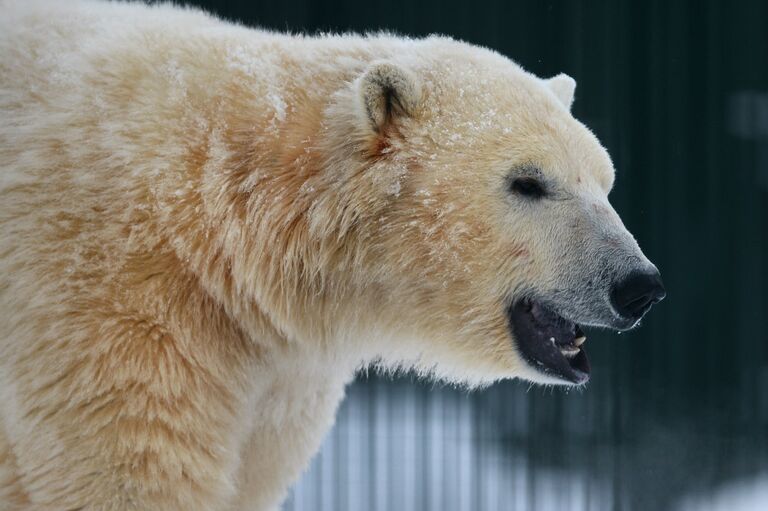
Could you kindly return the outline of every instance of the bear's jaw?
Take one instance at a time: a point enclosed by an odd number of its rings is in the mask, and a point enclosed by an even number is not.
[[[525,299],[515,303],[508,308],[509,325],[520,353],[530,366],[545,376],[576,385],[585,384],[589,380],[590,366],[583,344],[586,339],[579,325],[564,318],[549,307],[535,300]]]

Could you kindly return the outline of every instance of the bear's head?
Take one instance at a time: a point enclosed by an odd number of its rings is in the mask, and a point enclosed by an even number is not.
[[[344,238],[347,265],[337,278],[355,289],[346,324],[357,325],[341,335],[365,339],[384,365],[406,364],[454,381],[481,383],[508,377],[520,377],[534,382],[580,384],[590,377],[581,326],[632,329],[654,303],[665,297],[659,273],[644,255],[607,199],[615,178],[611,159],[593,134],[570,114],[576,82],[565,74],[546,80],[537,78],[495,52],[440,38],[419,41],[386,59],[371,62],[349,85],[336,94],[325,114],[325,197],[315,202],[310,212],[312,236]]]

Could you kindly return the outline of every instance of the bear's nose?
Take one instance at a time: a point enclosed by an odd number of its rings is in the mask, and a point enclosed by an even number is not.
[[[652,305],[662,300],[667,295],[658,271],[654,270],[652,272],[638,271],[632,273],[614,285],[611,295],[612,304],[617,312],[624,317],[634,319],[639,319],[650,309]]]

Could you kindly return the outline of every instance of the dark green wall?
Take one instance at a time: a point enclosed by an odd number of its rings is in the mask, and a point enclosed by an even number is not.
[[[611,199],[646,253],[662,271],[669,297],[652,311],[640,330],[619,336],[593,334],[588,347],[595,367],[592,384],[580,392],[532,389],[521,383],[506,383],[468,397],[448,389],[430,391],[428,386],[368,380],[356,383],[326,447],[302,487],[303,508],[298,494],[287,503],[293,509],[354,509],[355,498],[384,510],[388,493],[417,509],[433,509],[429,485],[443,486],[447,500],[442,509],[464,509],[461,498],[450,492],[470,491],[470,509],[550,509],[547,491],[538,489],[536,476],[552,469],[581,474],[591,482],[564,509],[667,509],[686,495],[707,491],[768,469],[768,319],[768,271],[768,3],[761,1],[521,1],[312,1],[290,0],[272,3],[221,0],[194,2],[227,17],[271,29],[301,31],[368,31],[385,29],[412,36],[440,33],[496,49],[542,77],[565,71],[578,81],[574,114],[596,132],[614,158],[618,178]],[[430,464],[432,448],[449,454],[454,447],[447,439],[435,448],[431,428],[461,416],[470,421],[472,471],[451,484],[444,469]],[[523,461],[501,476],[502,485],[523,473],[525,500],[489,504],[480,458],[490,451]],[[405,455],[389,454],[388,464],[418,465],[419,484],[405,490],[374,470],[390,448]],[[365,485],[353,477],[355,471],[337,461],[349,450],[349,435],[363,435],[358,461],[367,472]],[[414,435],[398,435],[400,398],[417,404],[407,420]],[[424,414],[438,399],[458,415],[432,417]],[[363,484],[352,497],[344,492]],[[362,413],[366,420],[349,419]]]

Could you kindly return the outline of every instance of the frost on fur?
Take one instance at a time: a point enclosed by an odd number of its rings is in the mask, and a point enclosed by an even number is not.
[[[0,388],[0,494],[47,509],[274,510],[318,447],[356,370],[372,366],[476,388],[507,377],[555,383],[556,379],[525,359],[508,315],[510,304],[543,295],[569,318],[583,317],[596,325],[610,320],[609,300],[593,300],[607,285],[604,276],[622,274],[628,261],[647,261],[607,200],[614,174],[610,158],[591,132],[569,114],[575,83],[563,74],[544,82],[498,53],[443,37],[408,39],[385,34],[306,37],[253,30],[167,3],[9,0],[0,17]],[[514,180],[536,178],[551,196],[538,201],[514,193]]]

